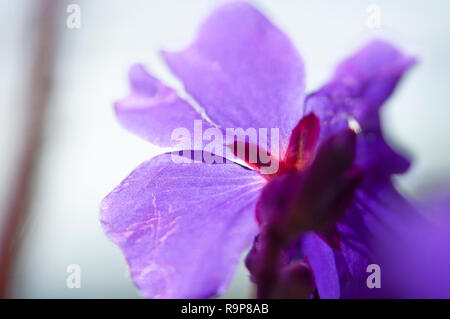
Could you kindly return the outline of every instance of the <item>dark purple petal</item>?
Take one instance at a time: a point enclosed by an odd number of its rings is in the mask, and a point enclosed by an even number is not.
[[[305,113],[313,111],[321,120],[321,139],[356,122],[362,130],[358,139],[357,156],[356,163],[367,169],[372,174],[366,178],[384,177],[394,173],[403,173],[409,168],[409,161],[391,149],[384,139],[381,131],[379,115],[379,109],[392,93],[405,72],[415,63],[415,59],[401,52],[387,42],[379,40],[370,43],[356,54],[345,60],[340,64],[331,80],[318,91],[308,96],[305,102]]]
[[[180,98],[174,90],[166,86],[147,72],[142,65],[135,65],[130,69],[129,74],[131,90],[129,96],[115,103],[115,109],[118,119],[121,124],[132,132],[156,145],[164,147],[173,147],[177,145],[181,142],[176,136],[172,139],[172,132],[178,128],[185,128],[193,137],[194,120],[202,120],[201,115],[186,101]],[[203,119],[203,127],[206,129],[211,126]],[[193,143],[190,139],[188,143]]]
[[[400,174],[406,172],[410,166],[410,161],[405,157],[390,147],[385,140],[380,126],[379,113],[371,115],[372,120],[377,122],[370,123],[374,126],[362,126],[362,131],[357,140],[357,148],[356,163],[362,167],[366,168],[366,171],[371,172],[367,176],[367,182],[372,182],[376,183],[391,174]]]
[[[204,298],[223,293],[232,277],[234,270],[243,251],[250,246],[258,230],[254,215],[254,206],[265,180],[256,173],[236,164],[174,163],[169,152],[154,158],[140,166],[103,200],[101,207],[101,223],[108,237],[121,248],[128,262],[133,280],[144,296],[159,298]],[[176,162],[187,158],[173,155]]]
[[[433,198],[429,198],[425,204],[418,206],[422,214],[421,218],[406,218],[402,221],[403,227],[384,236],[390,239],[383,242],[377,242],[377,253],[382,265],[382,273],[384,286],[382,286],[382,297],[409,298],[450,298],[450,273],[449,269],[450,259],[450,191],[434,190],[441,194],[433,194]]]
[[[300,119],[304,90],[304,69],[301,57],[286,36],[251,5],[243,2],[234,2],[225,5],[216,10],[201,27],[196,41],[184,51],[172,53],[163,52],[163,56],[174,73],[183,81],[187,91],[195,98],[214,122],[223,128],[280,128],[281,151],[285,150],[292,130]],[[255,145],[257,141],[249,141]]]
[[[399,234],[408,228],[406,221],[414,220],[419,218],[416,211],[391,185],[387,184],[377,189],[373,188],[367,189],[363,188],[357,191],[354,200],[344,216],[337,224],[341,246],[340,250],[331,248],[320,238],[315,234],[308,235],[307,240],[303,240],[301,248],[313,269],[318,289],[319,297],[324,298],[351,298],[390,297],[386,289],[368,289],[366,282],[368,276],[367,267],[372,264],[380,265],[383,272],[383,260],[377,253],[378,247],[385,247],[394,244],[395,234]]]
[[[383,267],[382,262],[376,255],[376,247],[380,245],[392,245],[393,234],[401,232],[409,227],[405,221],[412,220],[421,219],[416,209],[400,194],[395,189],[391,184],[386,184],[377,188],[367,187],[358,191],[352,204],[344,218],[338,224],[338,228],[342,245],[342,255],[343,261],[347,266],[346,270],[341,271],[341,277],[345,271],[349,279],[347,284],[342,286],[341,296],[345,298],[366,297],[378,297],[383,291],[376,289],[369,289],[366,284],[366,280],[369,274],[367,272],[367,266],[371,264],[377,264]]]

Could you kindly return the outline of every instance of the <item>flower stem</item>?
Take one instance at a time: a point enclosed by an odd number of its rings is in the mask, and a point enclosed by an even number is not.
[[[27,216],[28,205],[31,193],[31,186],[41,143],[41,138],[46,107],[50,90],[54,48],[55,48],[55,22],[58,1],[48,0],[41,0],[37,6],[36,26],[29,26],[31,31],[35,30],[33,34],[33,46],[30,56],[32,60],[29,80],[24,82],[28,84],[26,100],[26,119],[24,123],[25,134],[19,161],[17,175],[12,186],[12,193],[5,213],[4,228],[1,233],[0,252],[0,299],[8,296],[14,263],[20,246],[22,228]]]

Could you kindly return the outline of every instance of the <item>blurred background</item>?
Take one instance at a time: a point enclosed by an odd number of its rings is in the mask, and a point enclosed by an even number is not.
[[[104,236],[98,217],[100,200],[140,163],[162,151],[120,128],[113,114],[112,102],[128,93],[127,70],[132,63],[141,62],[172,87],[182,89],[181,85],[170,73],[158,55],[160,48],[181,48],[192,40],[199,24],[212,9],[224,1],[212,0],[14,0],[0,0],[0,115],[2,126],[0,137],[1,156],[0,177],[0,225],[5,228],[14,201],[25,214],[18,237],[12,269],[8,276],[12,286],[9,296],[21,298],[138,298],[139,294],[129,278],[125,261],[119,249]],[[438,0],[428,4],[420,0],[375,1],[355,0],[336,1],[286,0],[270,1],[256,0],[251,2],[288,34],[302,55],[306,66],[308,92],[317,88],[330,76],[336,62],[372,38],[385,37],[420,59],[420,64],[411,71],[383,110],[383,126],[389,141],[414,159],[412,168],[407,174],[396,178],[397,185],[406,196],[421,196],[426,189],[450,179],[450,110],[448,99],[450,76],[450,1]],[[249,296],[251,289],[245,268],[241,265],[226,297],[244,298]],[[80,265],[82,287],[69,289],[66,284],[70,264]],[[76,4],[80,14],[80,25],[67,24],[67,19],[74,11],[67,12],[69,4]]]

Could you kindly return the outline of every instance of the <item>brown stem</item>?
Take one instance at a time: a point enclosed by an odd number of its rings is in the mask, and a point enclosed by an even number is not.
[[[32,60],[32,67],[27,85],[26,114],[27,119],[24,124],[25,134],[16,178],[12,187],[12,192],[5,216],[4,228],[1,233],[0,252],[0,298],[7,298],[15,259],[20,245],[20,235],[27,213],[34,168],[35,168],[40,146],[45,110],[47,104],[51,84],[50,79],[52,67],[55,41],[55,19],[58,1],[48,0],[42,0],[37,7],[37,26],[30,26],[31,33],[35,30],[33,39],[34,45],[30,55]]]

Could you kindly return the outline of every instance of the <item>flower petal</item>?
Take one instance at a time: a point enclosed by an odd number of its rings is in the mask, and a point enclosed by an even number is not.
[[[312,111],[321,119],[321,140],[346,126],[351,126],[356,120],[362,131],[358,139],[358,151],[356,163],[362,166],[372,173],[372,176],[388,176],[392,174],[405,172],[409,166],[409,161],[391,149],[385,142],[381,131],[379,115],[379,109],[395,89],[403,74],[415,63],[415,59],[404,54],[388,43],[380,40],[376,40],[370,43],[357,53],[340,64],[331,80],[318,91],[308,96],[305,102],[305,114]]]
[[[399,239],[398,235],[408,228],[408,221],[419,219],[419,215],[412,205],[397,192],[392,185],[387,184],[377,189],[364,188],[358,191],[354,201],[343,219],[338,222],[338,229],[341,240],[341,251],[334,250],[341,283],[341,298],[391,297],[385,289],[388,285],[382,285],[381,289],[369,289],[366,282],[369,275],[366,268],[372,264],[380,265],[383,270],[385,265],[377,253],[377,248],[381,246],[387,247],[393,245],[395,241]]]
[[[302,237],[301,246],[302,252],[313,270],[315,281],[319,296],[323,299],[336,299],[340,297],[340,285],[339,276],[334,255],[333,248],[329,247],[315,232],[308,232]]]
[[[304,91],[304,69],[302,59],[288,38],[251,5],[243,2],[235,2],[222,6],[209,17],[201,28],[196,41],[184,51],[171,53],[163,51],[163,56],[171,69],[184,83],[187,91],[199,102],[213,122],[224,128],[279,128],[281,154],[285,151],[292,130],[301,117],[301,108]],[[249,141],[254,144],[258,141]]]
[[[101,223],[108,237],[121,248],[128,262],[133,280],[144,296],[159,298],[204,298],[223,293],[229,282],[243,250],[250,246],[258,230],[254,215],[254,207],[264,180],[257,173],[236,164],[174,163],[186,159],[182,156],[166,153],[143,163],[112,192],[103,201],[101,207]]]
[[[366,268],[372,264],[381,265],[383,281],[387,278],[383,271],[387,261],[380,257],[379,248],[392,246],[402,233],[407,230],[409,224],[405,221],[420,220],[417,211],[391,186],[387,184],[377,189],[361,189],[356,192],[355,199],[344,216],[337,224],[340,240],[340,249],[331,248],[324,240],[314,233],[309,233],[304,236],[301,243],[301,253],[307,259],[313,270],[320,298],[364,298],[393,297],[389,290],[392,285],[382,284],[381,289],[369,289],[366,282],[369,275]]]
[[[172,134],[176,128],[186,129],[192,136],[194,128],[194,120],[202,120],[201,115],[186,101],[180,98],[173,89],[166,86],[148,73],[142,65],[134,65],[129,72],[131,91],[129,96],[115,103],[115,111],[120,123],[132,132],[156,145],[164,147],[173,147],[182,142],[176,137],[172,138]],[[202,122],[205,128],[211,127],[204,119]]]
[[[418,219],[410,216],[402,221],[403,228],[383,236],[391,239],[377,243],[377,257],[381,260],[383,281],[382,289],[383,297],[408,298],[435,298],[439,299],[450,298],[450,273],[449,269],[450,257],[450,192],[441,186],[438,188],[434,188],[432,197],[426,199],[425,203],[417,207],[421,214]]]

